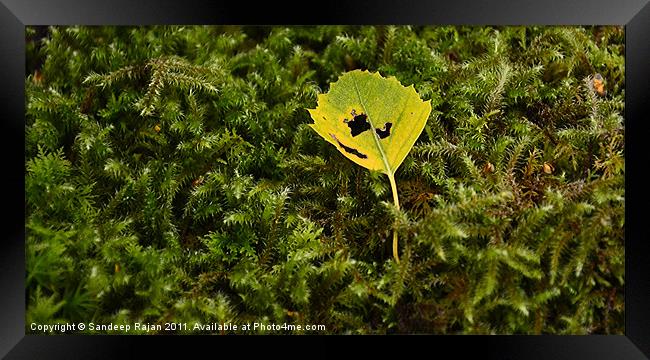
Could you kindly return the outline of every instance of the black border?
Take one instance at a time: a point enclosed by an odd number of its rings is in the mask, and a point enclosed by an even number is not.
[[[208,349],[210,358],[222,355],[227,347],[247,357],[254,350],[287,357],[297,355],[296,348],[290,346],[295,337],[268,337],[271,347],[247,346],[254,337],[136,336],[40,336],[24,334],[25,297],[24,280],[24,213],[16,210],[24,206],[24,157],[16,150],[24,147],[24,112],[25,26],[59,24],[112,25],[183,24],[306,24],[429,24],[514,25],[535,24],[562,25],[597,24],[626,26],[626,83],[625,146],[627,168],[626,179],[626,320],[625,335],[595,336],[417,336],[381,337],[382,347],[370,344],[374,337],[301,337],[307,340],[345,341],[355,351],[365,355],[393,347],[406,355],[414,345],[423,345],[430,356],[466,356],[478,350],[482,359],[645,359],[650,355],[650,262],[645,260],[650,253],[649,230],[644,225],[646,214],[643,210],[650,198],[644,169],[647,165],[643,146],[649,133],[647,111],[650,100],[650,5],[647,0],[517,0],[485,1],[457,0],[446,2],[420,0],[343,2],[315,1],[283,5],[276,1],[254,4],[242,1],[212,2],[205,0],[105,0],[0,0],[0,121],[4,127],[1,141],[3,193],[3,238],[0,245],[0,355],[12,359],[64,358],[69,359],[154,357],[157,351],[170,356],[175,350],[185,355]],[[317,346],[313,350],[351,355],[350,351],[337,346]],[[392,339],[399,339],[400,345],[393,344]],[[313,356],[311,350],[302,356]]]

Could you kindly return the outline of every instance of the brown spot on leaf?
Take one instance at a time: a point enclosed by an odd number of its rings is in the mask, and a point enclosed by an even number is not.
[[[386,138],[387,137],[390,135],[390,130],[392,126],[392,123],[388,122],[386,124],[385,122],[383,129],[375,129],[376,132],[378,136],[382,139]]]
[[[364,159],[368,156],[358,151],[357,149],[349,147],[341,143],[334,134],[330,134],[332,137],[339,145],[342,148],[347,152],[357,156],[358,157]]]
[[[371,125],[367,120],[367,115],[363,114],[356,114],[356,112],[353,108],[351,114],[354,118],[351,120],[345,119],[343,120],[348,126],[351,130],[351,135],[354,137],[366,131],[371,129]]]

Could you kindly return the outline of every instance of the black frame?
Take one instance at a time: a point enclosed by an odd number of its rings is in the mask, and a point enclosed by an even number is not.
[[[644,227],[645,214],[643,207],[650,199],[650,193],[643,178],[645,163],[643,146],[650,118],[646,114],[650,100],[650,7],[647,0],[549,0],[545,1],[523,0],[480,1],[456,0],[444,3],[422,0],[369,2],[365,0],[338,4],[320,1],[304,2],[300,5],[284,6],[274,1],[259,5],[239,1],[213,2],[206,0],[120,0],[106,1],[72,0],[0,0],[0,118],[5,131],[0,144],[3,164],[2,178],[5,182],[3,226],[4,238],[0,246],[0,355],[10,359],[35,358],[107,358],[151,356],[157,351],[181,350],[184,355],[202,345],[208,345],[212,355],[221,354],[225,346],[239,352],[236,356],[249,355],[251,337],[209,337],[179,336],[175,337],[93,336],[49,336],[25,335],[25,301],[24,214],[15,210],[24,205],[24,159],[16,150],[24,146],[25,25],[137,25],[160,24],[302,24],[306,23],[333,24],[424,24],[517,25],[528,24],[573,25],[583,24],[626,25],[626,82],[625,147],[627,167],[626,180],[626,239],[625,335],[579,336],[426,336],[381,338],[385,346],[373,347],[366,343],[370,337],[326,337],[327,341],[354,341],[350,345],[368,355],[368,350],[382,350],[394,346],[405,353],[416,342],[426,346],[430,354],[444,354],[449,351],[456,357],[480,351],[480,358],[517,359],[646,359],[650,357],[650,267],[645,259],[650,253],[649,230]],[[289,347],[294,337],[273,337],[270,349],[284,347],[276,354],[288,356],[295,351]],[[318,346],[319,352],[330,349],[343,353],[339,348]],[[399,339],[407,344],[393,345],[391,339]],[[309,341],[322,337],[300,337]],[[258,347],[262,351],[270,351],[265,347]],[[295,9],[292,15],[287,9]]]

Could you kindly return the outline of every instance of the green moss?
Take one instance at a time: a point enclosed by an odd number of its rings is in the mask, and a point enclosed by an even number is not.
[[[624,333],[624,124],[624,30],[620,27],[239,27],[235,26],[165,27],[56,27],[27,29],[26,126],[27,331],[30,322],[150,323],[187,322],[189,334],[195,322],[324,324],[328,333]],[[348,161],[307,126],[317,97],[342,73],[357,67],[395,76],[406,86],[413,84],[422,98],[431,101],[433,110],[423,133],[397,173],[402,211],[394,211],[385,179]],[[399,233],[403,256],[398,266],[391,258],[391,243],[394,227]],[[604,92],[593,84],[597,73],[605,79]]]

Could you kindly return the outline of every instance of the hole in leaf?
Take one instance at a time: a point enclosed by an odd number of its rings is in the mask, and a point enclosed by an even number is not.
[[[367,120],[367,115],[363,114],[356,114],[356,112],[353,108],[351,115],[353,116],[353,120],[344,119],[344,123],[346,123],[351,130],[351,135],[354,137],[366,131],[371,129],[371,125]]]
[[[357,149],[349,147],[341,143],[334,134],[330,134],[335,141],[347,152],[357,156],[358,157],[364,159],[368,156],[358,151]]]
[[[389,136],[390,134],[390,130],[392,126],[392,123],[388,122],[384,125],[383,129],[375,129],[376,132],[381,139],[383,139]]]

